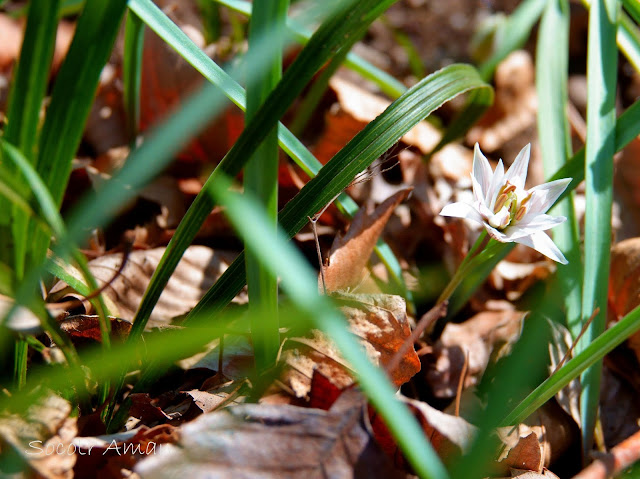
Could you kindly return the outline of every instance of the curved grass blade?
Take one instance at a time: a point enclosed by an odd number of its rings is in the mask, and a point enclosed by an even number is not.
[[[318,294],[316,276],[314,272],[300,253],[287,243],[287,235],[280,230],[275,233],[265,219],[267,215],[258,203],[247,193],[241,195],[230,192],[223,178],[220,179],[221,187],[213,193],[225,207],[227,216],[250,250],[259,257],[264,267],[281,278],[282,287],[296,306],[308,314],[315,327],[322,329],[332,338],[345,358],[354,368],[360,386],[392,432],[398,444],[418,475],[425,478],[447,478],[447,472],[425,437],[424,433],[407,408],[395,398],[395,391],[381,370],[371,364],[360,346],[350,332],[343,317],[325,297]]]
[[[488,85],[481,80],[474,68],[466,65],[451,65],[425,78],[388,107],[383,113],[361,131],[322,168],[317,176],[310,181],[280,212],[279,221],[286,234],[292,237],[307,223],[308,218],[320,210],[351,182],[356,175],[362,171],[393,145],[416,124],[447,101],[464,92],[475,89],[491,89]],[[245,284],[243,269],[244,256],[240,255],[232,264],[194,309],[193,314],[206,309],[215,312],[226,306]]]
[[[216,186],[219,175],[235,176],[267,135],[269,130],[276,125],[289,106],[320,67],[330,58],[344,48],[350,48],[353,43],[363,35],[371,22],[392,4],[395,0],[361,0],[342,3],[338,12],[327,19],[319,28],[306,46],[285,73],[282,79],[257,112],[252,121],[247,124],[242,134],[208,179],[181,222],[154,274],[146,291],[136,316],[129,339],[134,340],[140,336],[161,293],[183,254],[214,205],[211,192]]]
[[[141,70],[143,49],[144,45],[144,23],[133,11],[128,10],[125,24],[125,34],[123,58],[123,96],[124,104],[127,120],[127,128],[129,135],[129,141],[134,143],[138,132],[140,117],[140,102]]]

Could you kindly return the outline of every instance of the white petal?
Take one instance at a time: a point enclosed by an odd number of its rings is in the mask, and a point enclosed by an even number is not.
[[[471,175],[472,185],[472,186],[475,202],[484,206],[486,206],[485,203],[485,198],[484,193],[482,187],[473,174]]]
[[[445,216],[453,217],[464,218],[481,223],[484,222],[480,214],[473,206],[466,203],[460,202],[456,202],[445,206],[440,213],[440,215]]]
[[[500,211],[493,215],[489,217],[487,222],[494,228],[500,228],[500,227],[504,228],[508,223],[508,219],[510,215],[510,211],[504,206],[503,206]]]
[[[542,184],[534,187],[529,190],[532,195],[528,205],[530,214],[536,214],[545,213],[554,204],[557,199],[564,191],[572,179],[570,178],[565,178]]]
[[[487,223],[485,221],[484,226],[488,234],[494,239],[502,243],[511,242],[506,236],[504,233],[494,228]]]
[[[539,231],[527,236],[515,239],[514,241],[530,247],[534,249],[553,260],[562,264],[567,264],[568,262],[562,253],[557,247],[550,237],[546,233]]]
[[[477,142],[474,147],[473,170],[473,176],[477,182],[481,189],[479,192],[483,199],[487,194],[493,174],[490,164],[488,160],[481,151]],[[474,193],[475,191],[475,184],[474,186]]]
[[[489,208],[489,209],[493,210],[498,193],[499,189],[503,186],[504,182],[504,166],[502,160],[500,159],[492,178],[490,186],[485,198],[485,201]]]
[[[504,182],[508,181],[519,189],[523,189],[526,180],[530,155],[530,144],[527,144],[519,153],[504,177]]]
[[[547,230],[562,223],[567,219],[563,216],[552,216],[544,214],[534,215],[529,220],[525,215],[525,219],[512,226],[510,226],[506,232],[506,236],[511,240],[515,240],[520,237],[527,236],[537,231],[542,231]]]

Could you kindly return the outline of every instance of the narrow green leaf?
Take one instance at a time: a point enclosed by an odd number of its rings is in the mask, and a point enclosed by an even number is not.
[[[383,113],[360,132],[323,167],[319,172],[280,213],[279,220],[284,231],[291,237],[297,233],[308,222],[308,218],[320,210],[349,184],[357,174],[362,171],[400,139],[412,127],[446,102],[458,95],[467,91],[477,89],[491,89],[479,77],[475,69],[466,65],[452,65],[426,77],[389,106]],[[244,256],[240,255],[194,309],[192,314],[204,310],[218,311],[225,306],[245,284],[243,269]]]
[[[144,23],[133,11],[129,10],[125,22],[125,34],[123,60],[123,96],[130,142],[135,142],[138,131],[140,118],[140,94],[141,78],[142,58],[144,43]]]
[[[567,84],[568,80],[569,32],[569,5],[567,0],[550,0],[543,14],[538,34],[536,66],[536,84],[538,100],[538,129],[545,174],[549,176],[562,167],[571,155],[571,137],[566,113],[568,102]],[[569,194],[566,199],[553,208],[553,214],[566,217],[567,221],[553,229],[554,240],[569,262],[567,265],[558,265],[556,277],[564,299],[566,323],[576,338],[581,328],[581,306],[582,296],[581,283],[575,279],[582,277],[582,264],[578,226],[573,203],[573,195]]]
[[[613,156],[615,152],[615,101],[617,78],[617,63],[616,28],[619,11],[618,0],[593,0],[590,5],[587,69],[587,134],[585,162],[586,205],[585,212],[584,273],[583,282],[582,315],[584,324],[599,307],[599,312],[592,321],[578,347],[579,352],[604,331],[607,312],[607,298],[610,258],[612,193],[613,185]],[[581,409],[583,448],[584,456],[591,449],[599,400],[602,363],[598,362],[592,365],[582,376]]]
[[[35,162],[38,129],[41,109],[48,81],[57,29],[57,18],[60,0],[33,0],[29,5],[27,23],[19,61],[12,84],[7,114],[8,122],[4,135],[5,140],[17,146],[31,162]],[[0,225],[0,258],[13,266],[17,278],[21,279],[24,275],[28,241],[27,242],[28,218],[14,208],[11,211],[3,198],[0,202],[0,209],[4,212],[12,211],[11,215],[0,214],[0,218],[7,219],[10,223]],[[18,189],[22,179],[18,176],[13,180]],[[3,243],[11,238],[10,244]],[[7,226],[11,226],[9,235]]]
[[[265,0],[256,4],[255,13],[251,19],[249,34],[249,51],[245,61],[248,68],[264,54],[262,40],[267,37],[269,50],[265,53],[271,60],[264,70],[248,83],[246,121],[250,122],[264,101],[276,86],[282,75],[282,51],[285,23],[289,0]],[[261,265],[258,257],[248,254],[246,264],[248,282],[249,308],[264,311],[269,321],[252,322],[251,333],[256,367],[258,371],[266,371],[276,364],[280,343],[278,312],[278,278]],[[274,232],[277,227],[278,201],[278,170],[279,162],[277,123],[271,130],[245,166],[244,175],[244,190],[254,193],[262,203],[267,214],[267,218]]]
[[[227,216],[253,254],[259,257],[264,267],[281,278],[283,288],[297,307],[308,314],[315,327],[322,329],[333,339],[342,354],[354,368],[360,386],[392,432],[398,444],[418,475],[425,478],[447,478],[447,472],[427,440],[421,428],[407,408],[395,398],[395,391],[381,370],[372,365],[361,347],[350,332],[344,319],[324,296],[319,296],[314,272],[299,252],[287,244],[287,235],[280,231],[274,232],[265,219],[267,215],[256,201],[247,193],[243,196],[230,192],[221,177],[221,188],[214,190],[214,194],[225,207]]]

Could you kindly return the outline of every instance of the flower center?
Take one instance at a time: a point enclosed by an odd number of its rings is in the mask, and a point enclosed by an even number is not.
[[[519,202],[516,191],[517,187],[507,181],[501,188],[498,193],[493,212],[493,217],[489,219],[489,224],[493,227],[499,230],[503,230],[509,226],[516,223],[522,219],[526,213],[527,209],[527,204],[531,197],[531,193]]]

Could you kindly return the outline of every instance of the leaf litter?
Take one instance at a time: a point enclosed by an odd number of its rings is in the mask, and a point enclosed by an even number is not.
[[[335,235],[322,265],[327,287],[371,361],[382,367],[398,362],[388,373],[444,463],[462,461],[478,431],[470,421],[472,408],[484,407],[476,386],[519,339],[526,309],[517,304],[553,274],[553,266],[534,252],[517,248],[498,266],[464,311],[436,334],[411,337],[415,314],[402,297],[393,294],[386,275],[370,256],[379,236],[384,235],[400,261],[419,315],[428,309],[477,236],[477,229],[463,222],[444,223],[437,215],[445,204],[471,199],[471,147],[476,139],[494,157],[512,158],[525,143],[533,142],[529,176],[537,183],[542,182],[541,163],[535,140],[536,99],[530,54],[520,50],[506,59],[497,70],[495,105],[462,142],[449,144],[426,162],[422,159],[441,138],[440,129],[425,121],[403,137],[391,155],[399,166],[374,175],[370,181],[353,185],[347,191],[364,206],[341,235],[348,222],[332,207],[320,219],[323,242]],[[264,386],[252,372],[253,356],[247,327],[232,326],[203,352],[181,361],[145,391],[133,391],[135,371],[128,379],[129,419],[121,431],[107,436],[99,418],[103,405],[93,405],[93,412],[74,411],[68,401],[50,393],[21,417],[7,413],[0,416],[0,455],[3,459],[10,451],[38,477],[169,477],[187,474],[205,477],[357,477],[407,477],[412,474],[387,428],[357,389],[350,366],[323,333],[284,328],[277,373]],[[111,311],[112,340],[125,340],[147,284],[178,221],[216,162],[221,159],[242,129],[242,115],[230,108],[188,146],[163,176],[139,195],[107,230],[95,232],[94,242],[85,246],[90,265]],[[558,477],[552,471],[578,473],[575,445],[579,442],[578,383],[573,381],[525,423],[494,431],[500,442],[490,469],[491,477]],[[622,469],[638,458],[637,434],[640,415],[636,399],[640,386],[637,370],[640,349],[636,335],[607,358],[601,410],[605,445],[612,449],[578,477],[595,478]],[[94,188],[124,163],[130,151],[120,99],[121,59],[116,51],[104,73],[84,140],[85,157],[78,159],[65,199],[64,209],[71,207],[85,189]],[[152,315],[151,327],[178,324],[229,265],[240,249],[219,209],[213,211],[197,237],[204,245],[189,247]],[[324,126],[307,132],[315,154],[324,163],[390,103],[342,70],[330,80],[329,90],[311,120]],[[160,39],[148,31],[143,55],[142,134],[166,114],[203,80]],[[613,247],[608,320],[612,325],[639,303],[637,219],[617,225],[627,238]],[[165,1],[162,6],[201,47],[221,61],[243,47],[224,35],[216,44],[205,45],[202,23],[193,3]],[[59,317],[59,326],[77,345],[100,341],[99,323],[88,301]],[[549,328],[552,340],[537,352],[549,360],[550,375],[572,345],[564,328],[554,322]],[[6,79],[17,56],[21,30],[16,22],[0,14],[8,38],[0,52],[0,74]],[[30,440],[76,447],[75,455],[42,457],[25,455]],[[285,198],[305,183],[296,167],[287,164],[280,167]],[[83,298],[60,281],[47,291],[50,304]],[[111,281],[123,262],[117,244],[123,231],[135,235],[134,249],[116,278]],[[389,25],[407,23],[421,2],[412,1],[396,9]],[[620,170],[636,172],[636,140],[617,162]],[[74,27],[64,22],[59,31],[54,72]],[[628,205],[637,205],[633,187],[636,175],[622,177],[622,196]],[[386,27],[376,26],[369,41],[378,47],[390,40]],[[571,118],[575,139],[580,140],[581,103],[577,101]],[[57,362],[54,346],[41,337],[45,363]],[[39,320],[25,311],[19,329],[37,328]],[[574,75],[569,94],[575,100],[580,78]],[[383,57],[380,52],[363,43],[359,49]],[[299,242],[300,248],[314,258],[309,242]],[[234,300],[241,311],[245,297]],[[39,361],[33,350],[29,361]],[[3,309],[12,307],[2,298]]]

